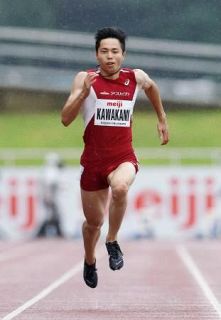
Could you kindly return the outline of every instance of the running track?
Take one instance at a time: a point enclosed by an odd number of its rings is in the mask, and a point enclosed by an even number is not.
[[[125,259],[125,266],[121,271],[109,271],[107,255],[103,243],[99,243],[99,253],[97,257],[97,263],[99,279],[98,287],[94,289],[89,288],[82,282],[82,242],[78,240],[48,240],[39,240],[23,243],[0,242],[0,319],[5,320],[15,319],[22,320],[87,320],[148,319],[168,320],[191,319],[199,320],[208,319],[214,320],[221,319],[221,244],[217,241],[202,241],[178,243],[142,240],[136,241],[122,241],[121,245]]]

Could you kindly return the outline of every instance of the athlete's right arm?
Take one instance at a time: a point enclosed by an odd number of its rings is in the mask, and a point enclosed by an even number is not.
[[[91,86],[94,82],[97,75],[95,72],[88,73],[86,72],[79,72],[76,76],[73,83],[72,87],[71,92],[62,110],[61,115],[61,120],[64,126],[68,126],[77,116],[84,100],[86,99],[89,94]]]

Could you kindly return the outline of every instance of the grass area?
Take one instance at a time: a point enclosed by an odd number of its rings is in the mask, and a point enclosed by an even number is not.
[[[170,141],[167,147],[220,147],[221,143],[220,139],[221,135],[221,112],[216,110],[206,111],[207,110],[188,111],[171,111],[167,113],[170,133]],[[134,144],[138,147],[155,147],[159,146],[159,141],[156,129],[156,116],[151,113],[136,113],[134,121]]]
[[[52,113],[28,114],[2,114],[0,117],[0,125],[1,131],[0,148],[14,148],[45,147],[49,148],[76,147],[82,146],[82,131],[83,125],[81,120],[79,119],[70,127],[66,128],[60,123],[60,114],[51,112]]]
[[[59,112],[47,112],[49,113],[27,114],[0,114],[0,128],[1,132],[0,145],[0,149],[11,148],[81,148],[83,147],[82,137],[84,128],[82,119],[79,116],[69,127],[65,127],[61,124]],[[170,131],[170,141],[168,145],[162,148],[183,147],[221,147],[220,136],[221,138],[221,112],[214,110],[208,111],[204,110],[194,111],[188,111],[172,111],[168,112],[168,119]],[[133,124],[134,147],[137,148],[159,147],[160,145],[156,128],[157,119],[154,112],[135,112]],[[169,160],[155,159],[156,160],[143,159],[140,164],[145,165],[169,164]],[[41,165],[44,160],[17,160],[16,165]],[[210,164],[210,159],[204,159],[195,161],[193,160],[183,159],[182,164]],[[66,162],[67,164],[78,165],[80,161],[75,159]],[[5,162],[0,160],[0,166]]]
[[[52,113],[28,114],[0,114],[0,148],[13,148],[40,147],[55,148],[78,147],[82,147],[83,123],[79,116],[76,121],[68,127],[64,127],[60,121],[60,113]],[[221,135],[221,112],[214,110],[209,111],[203,110],[195,111],[172,111],[168,112],[168,119],[170,131],[170,142],[167,148],[174,147],[221,147],[220,139]],[[134,119],[133,131],[134,139],[134,147],[159,147],[159,141],[156,128],[156,115],[152,112],[134,112]]]

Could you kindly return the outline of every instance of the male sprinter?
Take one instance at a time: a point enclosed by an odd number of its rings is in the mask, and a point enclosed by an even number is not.
[[[95,247],[100,235],[100,231],[104,220],[104,214],[107,204],[109,187],[111,190],[111,199],[109,207],[109,228],[106,238],[106,246],[109,257],[109,265],[112,270],[120,270],[123,266],[123,254],[117,240],[117,236],[126,210],[128,189],[134,180],[138,169],[138,162],[132,146],[132,114],[138,90],[142,89],[153,106],[158,119],[158,130],[162,146],[169,142],[166,115],[161,100],[159,90],[155,82],[142,70],[125,68],[121,67],[125,57],[125,42],[126,36],[124,32],[117,28],[104,28],[97,31],[95,38],[96,57],[99,65],[98,69],[79,72],[75,77],[70,95],[62,110],[62,122],[66,127],[76,118],[81,108],[85,125],[85,129],[83,138],[85,146],[81,159],[83,169],[80,182],[82,203],[85,219],[82,228],[85,252],[85,257],[83,277],[86,284],[93,289],[97,286],[98,279],[96,265],[96,256]]]

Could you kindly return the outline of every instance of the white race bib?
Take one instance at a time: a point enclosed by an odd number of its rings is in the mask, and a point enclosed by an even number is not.
[[[96,101],[95,112],[95,118],[94,123],[95,125],[106,126],[108,126],[129,127],[130,125],[131,116],[133,112],[133,105],[134,105],[133,101],[127,100],[109,100],[99,99]]]

